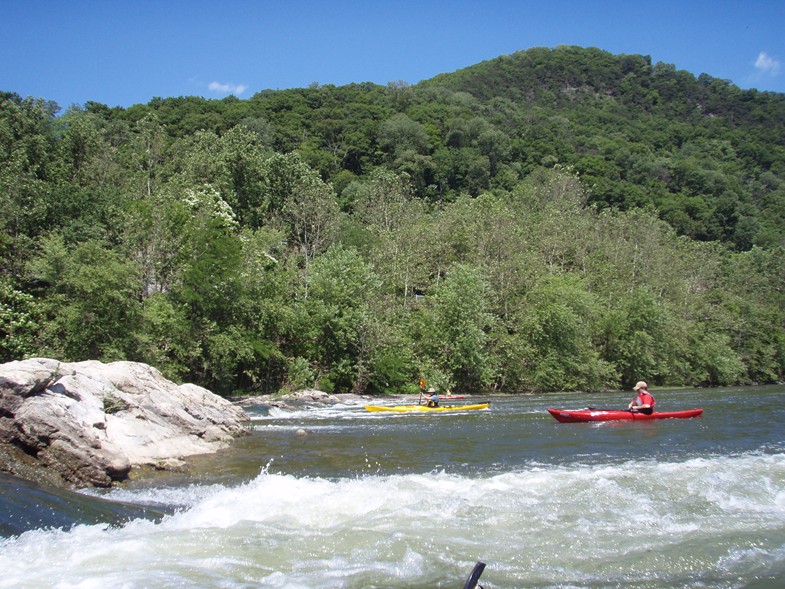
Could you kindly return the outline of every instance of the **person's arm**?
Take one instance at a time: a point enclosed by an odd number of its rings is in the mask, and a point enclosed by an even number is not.
[[[638,394],[630,405],[630,410],[635,411],[653,410],[652,397],[649,395],[644,395]],[[638,404],[635,404],[637,400]]]

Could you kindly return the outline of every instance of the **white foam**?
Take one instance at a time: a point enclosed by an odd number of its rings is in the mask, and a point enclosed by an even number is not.
[[[333,480],[297,477],[265,471],[247,484],[231,487],[216,485],[157,491],[169,502],[189,507],[157,524],[140,520],[115,530],[101,526],[79,526],[69,532],[35,531],[0,543],[1,587],[226,587],[362,587],[459,586],[477,559],[488,562],[488,586],[510,587],[538,580],[538,586],[578,587],[620,584],[663,587],[698,585],[708,579],[717,586],[733,586],[730,581],[762,570],[781,574],[785,560],[785,455],[758,455],[694,459],[680,463],[628,463],[613,465],[557,467],[542,465],[521,471],[475,477],[440,472]],[[147,501],[162,498],[149,491],[118,491],[112,497]]]

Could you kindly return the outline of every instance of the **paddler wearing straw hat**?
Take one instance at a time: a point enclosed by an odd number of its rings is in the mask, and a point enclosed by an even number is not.
[[[651,414],[653,411],[656,404],[656,401],[652,395],[647,391],[647,383],[643,381],[638,381],[634,388],[636,395],[630,403],[628,409],[634,412],[638,412],[646,414]]]
[[[430,397],[426,404],[429,407],[438,407],[439,403],[439,397],[436,391],[433,387],[430,387],[427,392]]]

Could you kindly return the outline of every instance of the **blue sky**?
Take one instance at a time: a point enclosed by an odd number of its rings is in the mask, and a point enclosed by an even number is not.
[[[62,108],[91,101],[126,107],[158,97],[189,96],[220,98],[230,94],[247,99],[260,90],[305,87],[312,83],[342,85],[354,82],[406,81],[410,84],[502,55],[534,47],[553,47],[564,44],[599,48],[615,54],[642,54],[691,72],[729,80],[741,88],[785,92],[785,0],[535,0],[388,0],[290,0],[0,0],[0,90],[57,101]]]

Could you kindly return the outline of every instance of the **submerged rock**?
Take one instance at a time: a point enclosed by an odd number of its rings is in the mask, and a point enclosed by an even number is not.
[[[51,484],[67,484],[104,487],[127,478],[133,466],[150,465],[166,468],[189,455],[213,452],[228,445],[232,438],[245,432],[248,418],[242,409],[210,391],[192,384],[178,385],[166,379],[154,367],[134,362],[117,362],[106,364],[96,361],[63,363],[50,359],[38,358],[0,364],[0,470],[28,478],[42,479]]]

